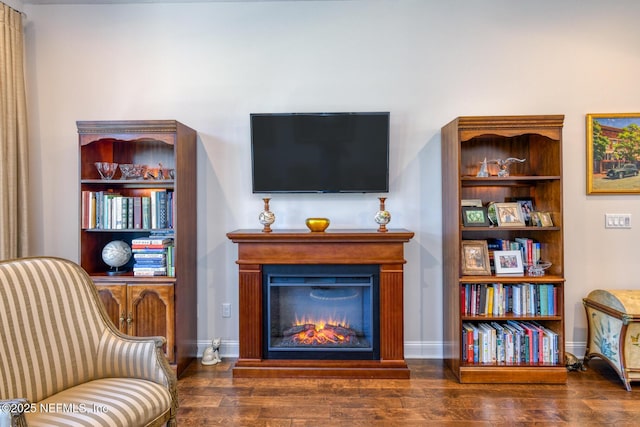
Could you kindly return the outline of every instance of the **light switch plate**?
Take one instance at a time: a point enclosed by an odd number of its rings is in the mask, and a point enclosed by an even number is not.
[[[628,213],[624,214],[605,214],[605,228],[630,229],[631,227],[631,214]]]
[[[222,306],[222,317],[227,318],[231,317],[231,304],[229,303],[223,303]]]

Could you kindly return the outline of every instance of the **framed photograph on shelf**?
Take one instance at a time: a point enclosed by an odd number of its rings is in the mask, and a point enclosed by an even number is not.
[[[489,259],[489,255],[487,243],[485,240],[462,240],[461,245],[462,275],[491,275],[491,268]]]
[[[465,227],[484,226],[489,226],[490,224],[488,216],[486,207],[482,207],[462,206],[462,214],[463,224]]]
[[[640,187],[639,164],[636,152],[637,142],[640,138],[640,113],[607,113],[603,114],[587,114],[586,118],[587,160],[587,194],[640,194]]]
[[[534,225],[540,227],[552,227],[554,226],[550,212],[532,212],[532,220]]]
[[[507,251],[494,251],[494,262],[496,274],[509,274],[520,275],[524,274],[524,271],[522,258],[522,254],[520,250],[509,250]]]
[[[463,207],[468,206],[475,207],[479,207],[483,206],[482,200],[480,199],[462,199],[461,202],[461,206]]]
[[[520,206],[525,224],[528,225],[534,225],[532,221],[531,214],[534,210],[534,199],[530,197],[515,197],[504,200],[507,202],[517,202]]]
[[[522,211],[520,205],[516,202],[507,202],[503,203],[495,203],[495,207],[498,226],[503,227],[511,227],[524,226],[526,225],[524,221]]]

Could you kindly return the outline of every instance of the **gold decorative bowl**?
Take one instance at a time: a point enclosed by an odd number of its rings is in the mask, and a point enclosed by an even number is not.
[[[330,220],[326,218],[307,218],[305,224],[306,222],[307,227],[312,231],[310,232],[324,232],[329,225],[330,224]]]

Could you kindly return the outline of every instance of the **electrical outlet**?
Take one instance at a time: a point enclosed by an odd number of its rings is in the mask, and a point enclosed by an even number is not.
[[[631,229],[631,214],[605,214],[605,228],[618,228]]]
[[[226,318],[230,318],[231,316],[231,304],[229,303],[223,303],[222,306],[222,317]]]

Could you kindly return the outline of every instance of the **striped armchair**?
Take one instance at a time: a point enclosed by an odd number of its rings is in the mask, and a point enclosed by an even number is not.
[[[176,425],[175,419],[177,407],[176,377],[163,354],[164,337],[143,338],[125,335],[119,332],[108,319],[93,282],[83,269],[71,261],[55,258],[25,258],[0,262],[0,425],[37,426],[143,426]]]

